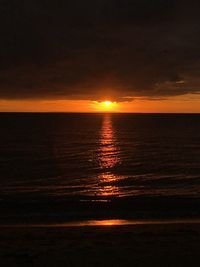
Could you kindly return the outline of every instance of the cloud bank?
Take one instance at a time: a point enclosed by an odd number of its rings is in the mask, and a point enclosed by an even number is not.
[[[75,0],[71,1],[31,0],[21,1],[15,0],[5,1],[1,0],[0,5],[0,30],[1,34],[0,51],[0,98],[5,99],[84,99],[99,100],[108,98],[119,101],[129,100],[134,97],[157,98],[200,92],[200,20],[199,11],[200,5],[198,1],[160,0]]]

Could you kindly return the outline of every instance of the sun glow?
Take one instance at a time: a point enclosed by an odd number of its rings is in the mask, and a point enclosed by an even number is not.
[[[113,103],[110,101],[104,101],[103,104],[108,107],[109,106]]]
[[[118,108],[117,102],[113,102],[108,100],[104,101],[100,101],[102,102],[96,101],[93,102],[94,107],[97,111],[104,112],[116,112],[117,110],[117,106]]]

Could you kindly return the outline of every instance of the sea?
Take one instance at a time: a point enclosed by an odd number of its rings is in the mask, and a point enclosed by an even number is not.
[[[200,114],[159,114],[77,113],[0,113],[0,223],[49,223],[75,221],[86,219],[113,219],[188,218],[200,218]]]

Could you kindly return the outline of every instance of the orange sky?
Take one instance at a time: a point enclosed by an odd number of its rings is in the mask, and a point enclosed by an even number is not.
[[[168,113],[172,112],[183,113],[200,113],[200,96],[196,95],[189,94],[182,96],[171,97],[167,99],[148,100],[148,99],[137,98],[133,101],[129,102],[121,102],[117,103],[115,102],[108,106],[107,106],[101,102],[85,100],[0,100],[0,112],[104,112],[108,111],[113,112],[140,112],[149,113],[164,112]]]

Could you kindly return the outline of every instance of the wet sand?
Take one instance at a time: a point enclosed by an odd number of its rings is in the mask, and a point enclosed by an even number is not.
[[[183,223],[178,222],[170,223],[161,223],[122,225],[113,225],[109,224],[102,226],[98,225],[94,226],[61,226],[56,225],[47,227],[45,225],[36,227],[30,226],[5,227],[0,226],[0,266],[38,266],[103,266],[179,266],[200,266],[200,257],[199,253],[200,241],[200,225],[198,222],[194,223],[187,222]]]

